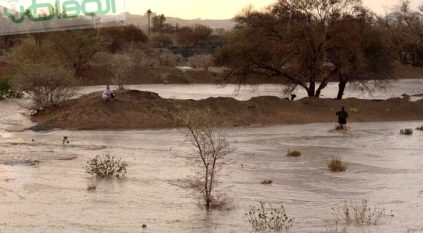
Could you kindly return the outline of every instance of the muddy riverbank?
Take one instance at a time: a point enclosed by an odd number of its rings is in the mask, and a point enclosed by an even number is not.
[[[247,101],[239,101],[232,98],[210,98],[202,100],[185,100],[165,99],[154,93],[131,90],[118,92],[116,101],[103,104],[98,91],[67,102],[61,107],[40,112],[31,118],[38,124],[32,129],[37,130],[47,130],[57,128],[72,130],[120,130],[177,128],[182,126],[178,118],[180,112],[209,108],[214,119],[221,125],[232,127],[256,125],[289,124],[297,124],[327,122],[336,122],[335,112],[343,106],[351,113],[350,122],[378,122],[423,120],[423,100],[411,102],[406,98],[398,98],[386,100],[371,100],[349,99],[338,101],[337,100],[308,98],[296,101],[292,101],[275,97],[257,97]]]

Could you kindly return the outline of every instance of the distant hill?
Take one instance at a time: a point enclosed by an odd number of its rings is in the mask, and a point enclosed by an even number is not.
[[[210,27],[214,29],[222,28],[226,30],[230,30],[231,29],[235,26],[235,22],[231,19],[219,20],[197,19],[189,20],[171,17],[166,17],[166,22],[173,25],[186,26],[193,26],[197,24],[202,24]],[[139,26],[144,29],[147,28],[148,22],[147,16],[145,15],[133,15],[127,12],[126,16],[127,22],[136,26]]]

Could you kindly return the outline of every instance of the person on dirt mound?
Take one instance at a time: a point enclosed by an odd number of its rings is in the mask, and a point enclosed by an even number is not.
[[[347,129],[346,124],[347,126],[347,120],[349,117],[348,113],[345,111],[345,107],[342,107],[341,111],[337,112],[336,115],[338,116],[338,120],[339,126],[338,125],[337,130],[345,130]]]
[[[102,94],[102,98],[103,102],[108,102],[113,100],[114,98],[115,100],[115,94],[111,89],[110,91],[110,87],[111,86],[107,85],[105,90],[104,90]]]

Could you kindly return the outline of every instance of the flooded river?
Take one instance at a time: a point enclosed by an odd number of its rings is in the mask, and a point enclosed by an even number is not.
[[[289,216],[296,218],[292,232],[305,233],[326,233],[325,226],[332,219],[331,208],[349,201],[366,199],[394,215],[384,217],[379,226],[353,228],[348,232],[359,233],[394,233],[423,232],[423,132],[416,130],[413,136],[403,136],[399,134],[400,129],[418,127],[422,122],[369,123],[351,124],[351,129],[346,135],[331,131],[335,124],[284,125],[257,128],[253,127],[231,129],[227,133],[234,151],[228,158],[221,180],[230,199],[231,209],[207,213],[197,205],[197,201],[188,193],[169,184],[173,180],[185,177],[191,173],[184,158],[192,149],[184,143],[183,130],[175,129],[152,131],[82,131],[72,132],[59,130],[46,132],[35,132],[22,130],[32,124],[16,101],[1,101],[0,106],[2,113],[0,117],[0,232],[135,232],[158,233],[245,233],[251,230],[245,215],[251,205],[256,205],[261,201],[284,205]],[[104,153],[121,156],[129,165],[127,179],[120,181],[98,181],[85,174],[84,166],[88,159]],[[340,157],[349,164],[346,173],[332,173],[327,170],[327,161],[335,157]],[[301,158],[287,158],[286,151],[295,149],[304,153]],[[91,184],[97,184],[97,191],[87,192],[87,186]],[[61,142],[64,136],[69,137],[70,144],[64,147]],[[261,185],[262,181],[268,179],[274,182],[270,185]],[[36,167],[28,163],[35,160],[41,161]],[[148,224],[144,230],[142,224]]]
[[[183,84],[179,85],[175,84],[154,84],[152,85],[128,85],[127,88],[132,89],[155,92],[164,98],[187,99],[203,99],[211,97],[231,97],[240,100],[248,100],[254,97],[265,96],[290,97],[290,96],[283,94],[283,87],[278,84],[246,85],[235,85],[231,84],[222,86],[223,85],[201,84],[187,85]],[[344,98],[377,99],[386,99],[399,97],[404,94],[412,95],[423,94],[423,79],[408,79],[392,82],[390,86],[385,89],[377,89],[372,92],[363,92],[357,89],[352,85],[348,85],[345,94]],[[332,82],[322,91],[322,98],[336,98],[338,90],[338,83]],[[86,94],[97,91],[103,90],[104,86],[81,87],[80,94]],[[303,98],[307,96],[306,91],[299,89],[294,92],[299,98]],[[411,97],[412,100],[422,99],[415,97]]]

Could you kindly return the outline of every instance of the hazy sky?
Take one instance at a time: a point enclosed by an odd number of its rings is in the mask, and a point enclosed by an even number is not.
[[[255,8],[260,9],[276,1],[274,0],[126,0],[126,7],[127,11],[136,14],[144,13],[147,9],[151,8],[155,12],[166,15],[176,17],[188,19],[198,18],[207,19],[224,19],[231,18],[241,11],[240,10],[244,8],[250,4],[254,6]],[[387,8],[391,7],[397,3],[397,0],[363,0],[364,4],[380,14],[383,14]],[[414,6],[423,0],[411,0]]]

